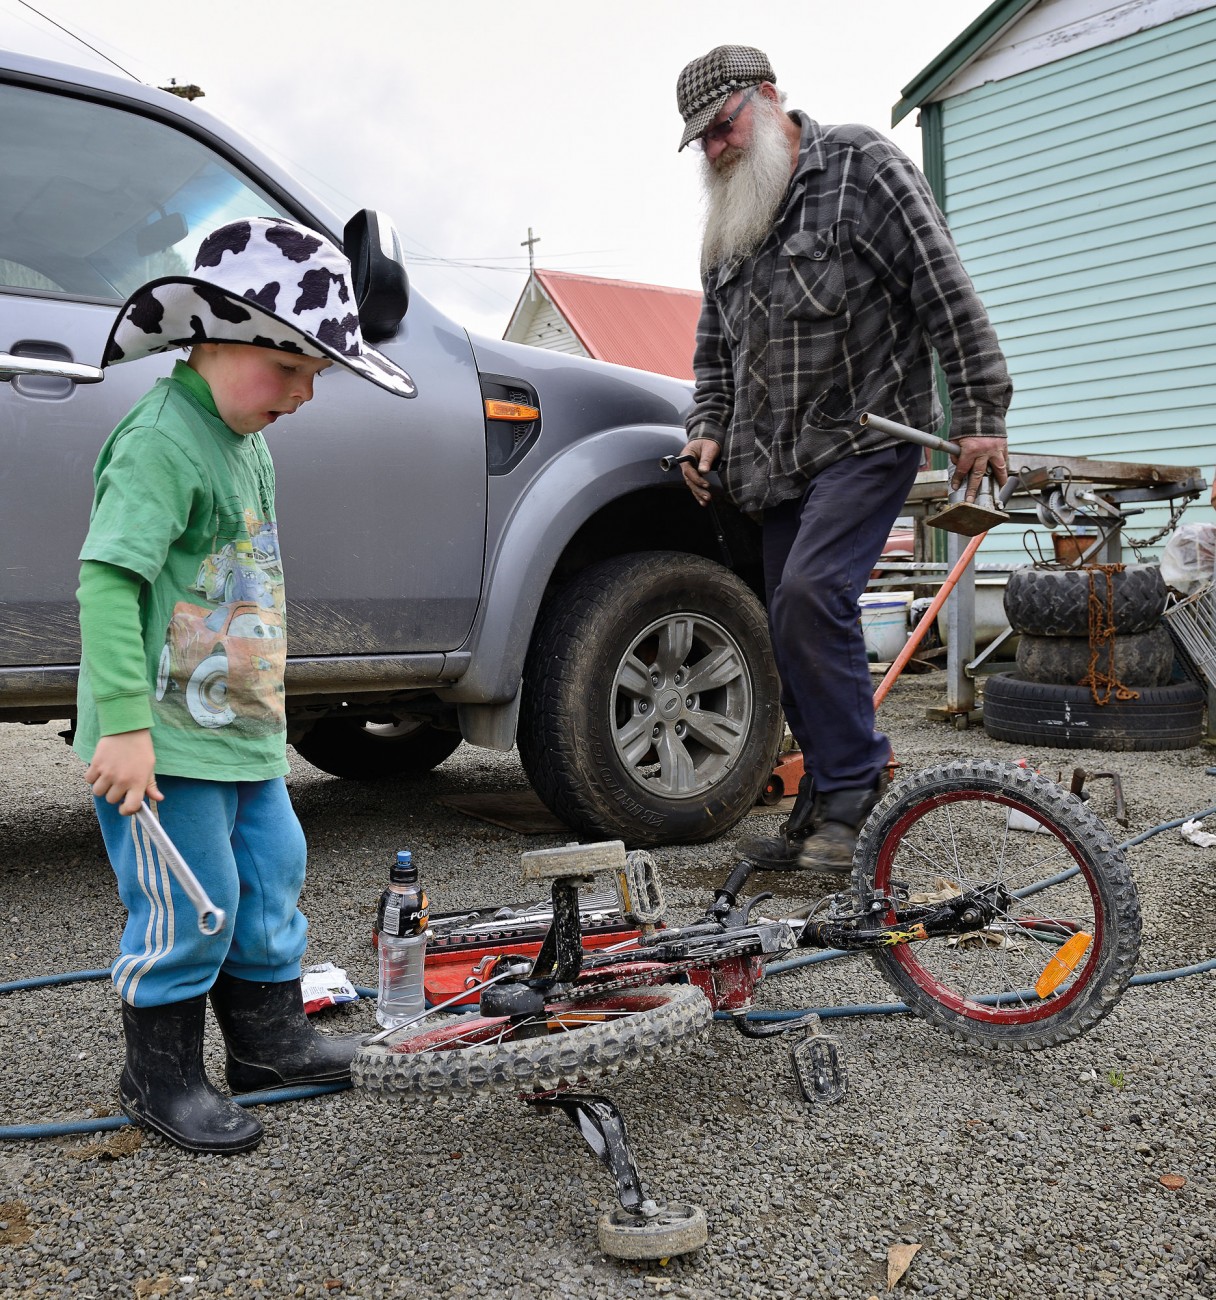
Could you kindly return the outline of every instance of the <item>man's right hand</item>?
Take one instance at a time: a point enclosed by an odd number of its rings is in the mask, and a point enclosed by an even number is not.
[[[721,449],[718,442],[710,438],[701,437],[689,440],[683,448],[681,454],[695,456],[695,462],[681,465],[681,469],[685,482],[698,504],[702,506],[708,505],[712,498],[708,481],[704,475],[710,471],[718,458]]]

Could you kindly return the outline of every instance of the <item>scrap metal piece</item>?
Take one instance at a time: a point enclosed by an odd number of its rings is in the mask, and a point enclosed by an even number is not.
[[[1084,788],[1085,780],[1109,779],[1112,783],[1115,802],[1115,821],[1125,829],[1129,824],[1121,782],[1119,773],[1108,771],[1088,773],[1083,768],[1075,767],[1073,773],[1069,791],[1078,798],[1083,799],[1087,797]]]
[[[967,483],[948,493],[948,503],[940,512],[926,519],[927,525],[966,536],[976,536],[999,524],[1008,522],[1010,517],[1005,504],[1016,487],[1018,479],[1010,476],[998,494],[994,489],[992,476],[985,475],[973,499],[967,500]],[[859,416],[859,423],[895,437],[958,457],[962,449],[959,443],[868,413]]]

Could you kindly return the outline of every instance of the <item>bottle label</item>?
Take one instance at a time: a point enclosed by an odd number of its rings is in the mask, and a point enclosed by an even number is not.
[[[429,904],[425,892],[412,890],[407,893],[391,889],[384,892],[378,909],[377,926],[380,932],[391,937],[404,937],[420,933],[426,929],[429,917]]]

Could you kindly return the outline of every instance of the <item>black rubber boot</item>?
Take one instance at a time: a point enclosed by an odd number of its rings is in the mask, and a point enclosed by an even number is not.
[[[266,983],[238,979],[220,972],[209,995],[227,1047],[226,1074],[229,1085],[235,1093],[282,1085],[349,1081],[352,1056],[367,1034],[323,1035],[315,1031],[304,1012],[300,980]]]
[[[201,995],[186,1001],[161,1006],[138,1008],[122,1003],[127,1060],[118,1085],[122,1111],[138,1125],[149,1128],[188,1151],[231,1155],[253,1149],[264,1134],[260,1121],[214,1088],[204,1072],[202,1050],[207,997]]]
[[[742,838],[735,844],[736,853],[760,869],[775,870],[791,870],[799,866],[799,857],[807,840],[814,832],[814,797],[812,775],[804,772],[789,817],[775,836]]]
[[[817,872],[850,873],[859,832],[870,812],[881,798],[890,780],[885,771],[874,787],[839,790],[820,796],[816,801],[815,811],[816,833],[804,846],[799,859],[799,866]]]

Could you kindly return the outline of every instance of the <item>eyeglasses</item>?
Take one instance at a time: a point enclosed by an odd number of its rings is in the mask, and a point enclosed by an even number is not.
[[[709,128],[700,136],[689,142],[691,147],[697,150],[703,150],[712,142],[725,141],[731,133],[735,121],[759,88],[757,84],[749,88],[731,114],[726,118]]]

